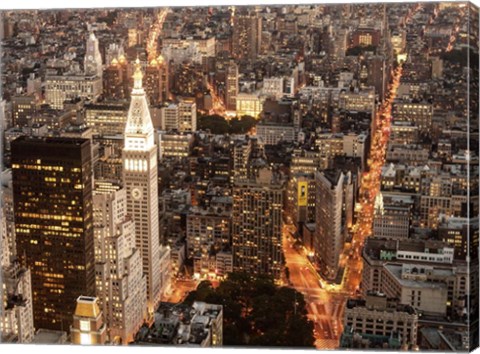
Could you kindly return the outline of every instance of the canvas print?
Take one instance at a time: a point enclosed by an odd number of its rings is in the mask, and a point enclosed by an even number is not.
[[[467,2],[375,3],[366,3],[180,7],[4,10],[0,12],[1,135],[0,254],[0,326],[2,343],[257,348],[471,351],[478,346],[478,206],[479,16],[477,7]]]

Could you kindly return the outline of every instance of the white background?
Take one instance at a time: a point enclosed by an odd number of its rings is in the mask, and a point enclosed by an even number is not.
[[[381,2],[376,0],[365,1],[353,0],[340,0],[314,1],[302,0],[298,1],[292,0],[197,0],[194,1],[184,0],[167,1],[163,0],[80,0],[82,1],[48,0],[39,1],[31,0],[0,0],[0,9],[38,9],[61,8],[126,7],[196,6],[217,5],[284,4],[307,3],[315,3],[322,4],[326,3],[365,2]],[[201,352],[215,354],[238,354],[242,351],[246,351],[250,354],[260,354],[264,353],[273,354],[285,354],[285,350],[275,349],[248,349],[244,348],[228,349],[197,349],[181,347],[113,347],[105,346],[101,347],[69,346],[59,346],[21,345],[15,344],[11,345],[5,344],[0,344],[0,354],[21,353],[58,354],[62,353],[75,354],[151,354],[155,353],[160,354],[189,354]],[[480,0],[474,0],[473,3],[480,7]],[[307,353],[307,351],[294,350],[297,353]],[[388,0],[383,2],[400,2],[399,0],[395,1]],[[404,0],[403,2],[417,2],[419,1]],[[339,353],[343,351],[338,350],[330,352]],[[422,2],[433,2],[430,0],[422,0]],[[286,349],[290,352],[294,349]],[[354,351],[358,353],[362,353],[362,351]]]

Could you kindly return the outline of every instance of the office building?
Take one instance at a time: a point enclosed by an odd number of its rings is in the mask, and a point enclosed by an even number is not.
[[[455,255],[455,259],[460,259],[458,260],[466,259],[467,256],[474,257],[478,255],[478,247],[479,243],[478,232],[478,219],[473,218],[469,220],[468,218],[456,217],[443,215],[439,215],[439,226],[438,231],[439,239],[447,243],[454,248]]]
[[[116,184],[104,181],[96,181],[93,199],[94,209],[95,250],[96,270],[96,295],[98,299],[98,305],[103,313],[105,323],[107,327],[107,336],[110,342],[118,344],[126,344],[132,341],[135,334],[143,324],[147,314],[146,279],[142,272],[142,259],[139,251],[135,245],[135,225],[133,221],[126,213],[126,191]]]
[[[0,264],[0,286],[2,287],[0,291],[1,298],[0,307],[0,341],[3,343],[18,343],[22,344],[31,343],[34,338],[34,328],[32,302],[31,273],[29,269],[25,268],[17,261],[8,262],[4,260],[3,264]]]
[[[405,121],[410,122],[414,124],[418,127],[421,132],[427,132],[431,129],[432,125],[433,111],[433,106],[431,103],[423,102],[416,103],[412,102],[396,102],[393,106],[393,110],[392,114],[394,121]]]
[[[34,117],[39,109],[39,103],[37,99],[34,95],[17,95],[12,97],[12,116],[13,120],[12,122],[13,126],[19,127],[30,126],[32,123]]]
[[[161,116],[161,129],[165,131],[176,130],[180,132],[195,132],[197,128],[197,113],[196,104],[194,100],[190,99],[179,99],[178,103],[171,103],[167,106],[161,108],[160,112]]]
[[[284,94],[284,78],[282,77],[271,77],[267,78],[264,78],[263,81],[262,93],[266,96],[278,100],[282,98]]]
[[[92,169],[91,142],[85,139],[20,137],[12,143],[13,190],[17,253],[23,265],[31,270],[34,319],[35,328],[58,329],[68,330],[71,324],[76,298],[83,294],[95,294],[94,251],[92,187],[93,170]]]
[[[314,177],[314,173],[303,173],[299,172],[292,175],[288,185],[287,195],[288,197],[288,210],[293,223],[299,228],[306,223],[314,222],[315,218],[316,200],[316,182]]]
[[[47,75],[45,81],[45,101],[54,109],[60,110],[64,108],[65,101],[69,101],[77,98],[84,99],[95,100],[102,94],[102,79],[97,76],[86,76],[82,74],[67,74],[65,75]]]
[[[92,103],[84,105],[85,124],[89,127],[91,127],[95,135],[113,135],[123,133],[125,126],[127,117],[128,105],[124,103],[108,102],[104,102],[100,103]]]
[[[327,170],[316,173],[317,184],[316,189],[317,196],[316,201],[316,233],[314,243],[315,257],[320,267],[320,272],[324,278],[333,281],[337,276],[339,268],[339,261],[340,255],[343,249],[344,233],[344,229],[342,213],[343,201],[343,187],[345,176],[341,171],[331,170]]]
[[[212,207],[208,208],[193,207],[187,217],[187,229],[186,233],[187,253],[188,257],[192,258],[196,252],[202,249],[202,247],[206,247],[210,253],[216,253],[226,249],[230,249],[231,245],[230,231],[231,229],[231,210],[225,210],[219,207],[217,208]]]
[[[146,95],[142,85],[143,76],[139,60],[137,60],[134,76],[134,85],[131,95],[131,101],[125,131],[125,144],[122,155],[123,163],[123,180],[127,195],[127,212],[135,221],[136,248],[140,251],[143,265],[143,273],[146,277],[147,283],[147,304],[149,314],[153,314],[159,303],[161,294],[160,253],[159,223],[158,206],[157,147],[154,142],[154,131],[149,111]]]
[[[226,90],[226,107],[227,111],[236,111],[236,97],[239,91],[239,83],[238,81],[239,77],[238,67],[234,61],[230,61],[227,67]]]
[[[173,131],[169,132],[161,131],[157,134],[158,142],[158,156],[160,161],[168,158],[173,159],[180,160],[184,160],[190,156],[194,140],[194,135],[187,133],[178,133]]]
[[[240,117],[245,115],[253,117],[257,119],[262,111],[262,101],[260,97],[256,94],[241,93],[237,93],[236,100],[236,114]]]
[[[365,299],[349,299],[347,301],[344,313],[344,330],[340,342],[340,346],[344,348],[367,348],[382,347],[390,349],[413,349],[417,348],[418,322],[419,318],[414,308],[408,305],[399,304],[398,300],[387,298],[385,295],[377,293],[369,293]]]

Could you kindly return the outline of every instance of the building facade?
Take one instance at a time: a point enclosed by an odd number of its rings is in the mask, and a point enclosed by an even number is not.
[[[281,185],[273,179],[272,172],[268,170],[261,170],[259,175],[255,181],[237,181],[234,186],[233,195],[232,233],[233,251],[233,265],[234,271],[240,271],[255,274],[265,274],[272,275],[277,279],[281,276],[282,264],[282,217],[283,189]]]
[[[152,315],[160,300],[161,292],[160,253],[158,203],[158,192],[157,149],[154,142],[154,131],[145,92],[142,85],[143,76],[138,59],[134,76],[134,85],[131,95],[131,101],[125,131],[125,145],[122,156],[124,165],[123,170],[123,180],[127,195],[127,212],[133,219],[135,223],[136,243],[136,248],[140,251],[143,265],[143,273],[146,277],[147,283],[147,300],[148,312]]]
[[[339,269],[339,261],[340,255],[343,249],[343,242],[344,238],[342,221],[343,191],[344,176],[342,172],[328,170],[316,173],[317,186],[316,187],[316,233],[314,243],[315,257],[319,265],[322,276],[329,280],[335,280]]]
[[[93,199],[94,205],[94,217],[96,272],[96,295],[98,299],[98,305],[104,314],[104,322],[107,327],[107,336],[110,342],[126,344],[132,341],[135,334],[139,329],[147,317],[146,286],[146,278],[143,274],[142,267],[142,259],[140,253],[135,244],[135,225],[133,221],[126,213],[126,191],[116,184],[98,181],[95,187]]]
[[[70,328],[76,298],[83,294],[95,294],[94,251],[92,185],[93,172],[90,141],[85,139],[20,137],[12,143],[12,159],[14,206],[17,252],[22,264],[30,269],[32,278],[33,308],[35,327],[58,330]]]

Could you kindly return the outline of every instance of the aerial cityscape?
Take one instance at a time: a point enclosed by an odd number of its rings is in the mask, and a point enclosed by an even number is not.
[[[0,10],[0,303],[0,343],[215,347],[250,347],[470,351],[478,347],[479,147],[479,11],[473,4],[464,2],[429,2],[421,3],[370,3],[57,10]]]

